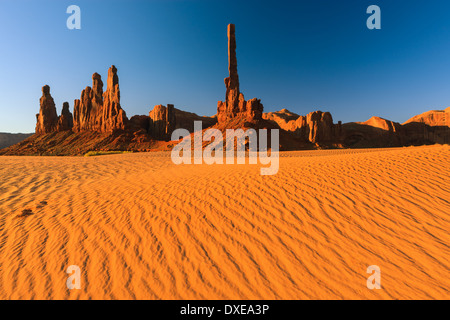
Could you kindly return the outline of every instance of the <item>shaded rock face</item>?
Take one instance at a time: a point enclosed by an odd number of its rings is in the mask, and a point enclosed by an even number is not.
[[[402,125],[403,130],[405,139],[403,140],[409,145],[418,145],[439,143],[440,144],[450,144],[450,125],[431,125],[424,122],[409,122]],[[442,123],[441,121],[436,123]]]
[[[143,132],[147,133],[149,129],[149,117],[145,115],[136,115],[132,117],[131,117],[128,123],[129,128],[133,131],[138,131],[142,130]]]
[[[176,119],[174,107],[172,104],[168,104],[167,107],[160,105],[155,106],[153,110],[149,112],[149,129],[148,131],[149,135],[157,139],[164,140],[170,140],[172,132],[175,130],[176,124]]]
[[[80,99],[74,100],[74,122],[73,131],[78,132],[84,131],[111,132],[115,130],[124,130],[128,121],[125,111],[120,107],[120,92],[119,88],[117,70],[114,65],[108,71],[107,90],[103,93],[103,84],[101,77],[98,73],[94,73],[92,77],[92,87],[87,87],[82,91]]]
[[[228,121],[239,117],[251,122],[258,121],[262,119],[263,106],[260,101],[261,100],[255,98],[245,102],[244,95],[240,92],[239,85],[239,78],[237,68],[236,46],[235,29],[234,24],[229,24],[227,29],[228,41],[228,63],[229,77],[225,78],[224,83],[225,81],[226,91],[225,102],[219,101],[217,108],[217,119],[219,124],[224,123]]]
[[[53,132],[57,130],[58,118],[54,101],[50,93],[50,86],[46,85],[42,87],[42,96],[40,99],[40,112],[36,115],[37,121],[36,128],[35,130],[36,134],[43,134]]]
[[[378,117],[373,117],[364,122],[359,122],[347,123],[343,125],[342,143],[346,146],[351,147],[396,147],[414,145],[418,145],[433,144],[437,143],[442,144],[450,143],[450,126],[446,125],[445,111],[429,111],[414,117],[402,124]]]
[[[72,114],[69,109],[69,103],[64,101],[63,105],[61,115],[59,118],[57,127],[57,131],[67,131],[72,129],[73,127],[73,118]]]
[[[194,133],[194,121],[202,121],[203,128],[211,127],[217,123],[216,117],[198,116],[197,114],[184,111],[174,108],[170,103],[167,107],[160,105],[155,106],[153,110],[149,112],[149,116],[143,115],[136,115],[130,118],[128,123],[128,127],[131,131],[143,133],[154,139],[163,140],[170,140],[173,131],[179,128],[186,129],[189,133]]]
[[[174,108],[176,121],[175,129],[182,128],[187,130],[191,133],[193,133],[195,128],[194,127],[194,121],[202,121],[202,127],[205,128],[213,126],[217,123],[217,116],[210,117],[206,116],[200,116],[194,113],[184,111]]]
[[[375,116],[364,122],[357,122],[345,123],[342,127],[342,133],[341,140],[342,144],[348,147],[362,148],[367,147],[393,147],[407,145],[407,139],[404,128],[401,124]]]
[[[333,128],[334,126],[332,117],[330,113],[328,112],[314,111],[316,112],[309,113],[307,116],[306,122],[309,128],[309,135],[308,140],[313,143],[328,142],[332,141],[333,135]]]

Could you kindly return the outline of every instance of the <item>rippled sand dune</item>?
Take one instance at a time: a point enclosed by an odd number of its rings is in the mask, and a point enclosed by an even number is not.
[[[173,165],[169,153],[145,153],[88,157],[0,157],[0,299],[450,299],[450,146],[428,146],[390,149],[282,152],[279,173],[273,176],[260,176],[260,165]],[[368,290],[366,268],[377,264],[381,269],[381,290]],[[78,265],[81,269],[81,290],[67,290],[68,265]]]

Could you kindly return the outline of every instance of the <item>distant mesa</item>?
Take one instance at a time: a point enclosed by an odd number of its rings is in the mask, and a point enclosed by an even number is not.
[[[338,140],[341,133],[341,123],[334,124],[331,114],[328,112],[314,111],[305,116],[299,116],[284,109],[278,112],[271,112],[263,115],[263,118],[270,121],[276,122],[279,128],[291,133],[296,137],[310,142],[314,144],[317,143],[331,143]]]
[[[6,133],[0,132],[0,149],[6,148],[14,145],[32,136],[34,134],[30,133]]]
[[[360,124],[372,126],[373,127],[378,128],[391,132],[395,132],[399,130],[401,126],[400,124],[389,120],[384,119],[379,117],[373,116],[368,120]]]
[[[213,127],[226,132],[227,128],[258,129],[280,129],[280,150],[291,150],[335,148],[392,147],[440,143],[450,143],[450,109],[429,111],[414,117],[402,124],[374,116],[365,122],[335,123],[330,112],[314,111],[302,116],[285,109],[275,112],[263,113],[263,105],[260,99],[254,98],[246,101],[240,89],[236,51],[236,29],[234,24],[229,24],[227,29],[228,43],[228,75],[225,79],[225,101],[217,101],[217,115],[211,117],[201,116],[177,109],[173,104],[157,105],[146,115],[135,115],[129,119],[121,105],[118,71],[114,65],[109,68],[104,92],[101,76],[97,73],[92,74],[92,86],[87,86],[81,93],[80,99],[75,100],[72,115],[68,102],[64,102],[59,117],[48,85],[43,86],[39,112],[36,116],[36,128],[34,136],[17,136],[15,141],[11,135],[0,135],[0,149],[2,140],[8,138],[4,149],[0,150],[0,154],[17,155],[81,155],[91,151],[135,151],[170,150],[176,142],[170,142],[172,133],[175,129],[182,128],[187,129],[189,133],[194,133],[194,121],[202,121],[203,129]],[[17,142],[26,139],[10,147],[11,142]]]
[[[450,127],[450,107],[448,107],[444,110],[437,110],[429,111],[413,117],[404,123],[404,124],[413,123],[411,122],[422,123],[431,126],[445,126]]]

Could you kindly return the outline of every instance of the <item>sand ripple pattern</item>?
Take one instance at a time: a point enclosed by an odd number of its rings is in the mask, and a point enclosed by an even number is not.
[[[260,176],[259,165],[173,165],[169,153],[126,154],[95,157],[0,157],[0,299],[450,299],[450,146],[429,146],[390,149],[307,151],[281,153],[279,174],[272,176]],[[67,290],[65,269],[71,264],[81,267],[81,290]],[[366,286],[368,265],[378,265],[381,269],[381,290],[369,290]]]

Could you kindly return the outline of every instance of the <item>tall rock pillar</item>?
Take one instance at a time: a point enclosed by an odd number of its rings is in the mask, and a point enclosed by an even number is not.
[[[226,108],[227,113],[237,113],[239,110],[239,79],[237,68],[236,45],[235,28],[235,24],[229,24],[227,29],[228,41],[228,63],[229,77],[225,78],[226,92]]]
[[[257,121],[262,119],[263,104],[262,106],[259,99],[253,99],[246,102],[243,95],[240,91],[239,84],[239,78],[237,68],[236,45],[235,28],[235,24],[229,24],[227,29],[228,43],[228,66],[229,76],[224,80],[226,88],[225,102],[218,101],[217,112],[218,123],[224,123],[235,118],[241,118],[247,121]]]
[[[126,124],[128,119],[127,119],[125,111],[121,108],[120,103],[120,97],[119,82],[117,73],[117,69],[114,65],[109,68],[108,73],[107,84],[107,88],[103,95],[104,98],[103,103],[103,115],[101,123],[103,133],[104,132],[110,132],[119,129],[125,129]]]
[[[35,132],[37,134],[44,134],[52,132],[57,130],[58,118],[54,101],[50,93],[50,86],[46,85],[42,87],[42,96],[40,99],[40,112],[36,115],[37,121]]]

